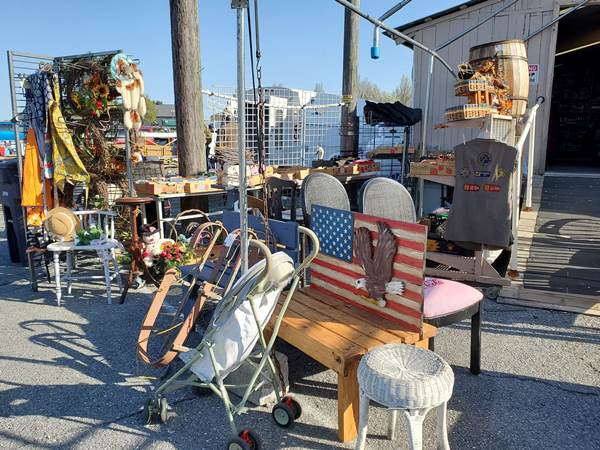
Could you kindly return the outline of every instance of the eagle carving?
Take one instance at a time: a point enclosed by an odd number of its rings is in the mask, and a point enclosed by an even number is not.
[[[361,227],[354,230],[354,241],[353,245],[355,254],[366,275],[365,279],[357,280],[357,287],[364,287],[371,298],[378,300],[378,304],[383,307],[386,304],[384,298],[385,293],[391,291],[392,285],[397,283],[391,282],[393,271],[393,262],[397,249],[397,245],[395,237],[388,225],[382,222],[377,222],[378,238],[376,247],[373,245],[370,230],[364,227]]]

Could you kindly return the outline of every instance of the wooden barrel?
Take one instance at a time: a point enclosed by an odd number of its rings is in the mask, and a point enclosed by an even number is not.
[[[512,102],[512,115],[517,117],[524,114],[527,106],[529,87],[529,75],[527,53],[525,43],[521,40],[514,39],[488,43],[476,46],[470,49],[469,57],[471,66],[476,70],[482,62],[492,59],[496,61],[497,67],[497,74],[499,78],[503,79],[508,86]]]

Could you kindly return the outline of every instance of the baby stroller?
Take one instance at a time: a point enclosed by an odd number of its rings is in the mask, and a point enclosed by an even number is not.
[[[229,234],[220,222],[208,222],[198,226],[190,240],[190,245],[199,258],[196,263],[176,269],[172,268],[167,270],[143,321],[138,339],[137,352],[140,361],[155,368],[167,367],[178,355],[201,313],[205,313],[207,302],[212,302],[219,299],[233,283],[237,277],[241,261],[239,257],[239,230],[234,230]],[[169,316],[172,318],[165,324],[159,322],[160,316]],[[178,300],[173,298],[172,291],[182,291]],[[155,344],[158,339],[160,347],[160,352],[154,351]],[[229,239],[230,246],[222,245]],[[175,308],[175,312],[162,311]],[[172,304],[174,299],[177,305]]]
[[[260,449],[260,440],[256,433],[249,429],[238,431],[233,417],[247,411],[246,403],[251,393],[261,385],[257,381],[265,365],[269,367],[270,381],[274,388],[278,402],[272,410],[272,415],[278,426],[287,427],[302,414],[300,406],[291,396],[282,396],[283,389],[271,356],[271,352],[286,310],[299,282],[300,274],[311,262],[319,251],[319,243],[315,234],[307,228],[299,227],[299,231],[312,241],[311,252],[295,269],[291,258],[283,252],[272,254],[266,245],[258,240],[251,239],[248,244],[258,249],[264,257],[237,280],[218,304],[200,344],[195,348],[179,355],[185,365],[156,389],[152,399],[147,402],[144,414],[147,423],[158,421],[166,422],[168,413],[168,404],[164,395],[185,386],[210,389],[223,400],[231,429],[234,435],[228,443],[228,449]],[[223,380],[230,373],[239,367],[251,354],[258,341],[260,350],[259,360],[248,383],[240,386],[225,385]],[[288,291],[282,304],[269,341],[265,339],[263,331],[275,310],[281,293],[289,285]],[[246,388],[239,404],[232,403],[226,387]]]

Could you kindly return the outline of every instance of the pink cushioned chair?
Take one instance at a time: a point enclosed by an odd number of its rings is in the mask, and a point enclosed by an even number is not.
[[[481,362],[481,318],[483,294],[478,290],[465,284],[450,280],[435,278],[426,278],[424,285],[424,320],[433,326],[441,327],[453,324],[468,318],[471,318],[471,338],[470,369],[472,374],[479,374]],[[434,351],[434,338],[429,339],[429,349]]]
[[[465,284],[450,280],[434,278],[426,278],[424,286],[424,321],[436,327],[446,326],[471,318],[471,338],[470,369],[473,374],[480,374],[481,350],[481,319],[483,294],[478,290]],[[389,180],[383,182],[379,179],[374,179],[367,183],[362,190],[360,202],[361,212],[395,220],[415,220],[416,215],[412,198],[406,189],[399,183]],[[434,338],[429,339],[429,349],[434,351]],[[390,209],[390,199],[395,199]],[[377,187],[369,190],[368,186]],[[397,209],[406,209],[401,212]]]

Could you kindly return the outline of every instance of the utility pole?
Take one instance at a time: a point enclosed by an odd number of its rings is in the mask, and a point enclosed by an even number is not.
[[[201,88],[198,6],[198,0],[170,0],[171,35],[172,43],[173,75],[174,82],[177,135],[177,152],[180,176],[194,176],[207,170],[204,129],[203,109]]]
[[[343,59],[342,96],[342,101],[344,104],[341,109],[341,156],[348,157],[354,157],[358,156],[358,124],[357,107],[358,85],[358,49],[359,27],[359,16],[346,8],[344,14],[344,36]],[[348,1],[358,8],[360,5],[360,0],[350,0]]]

